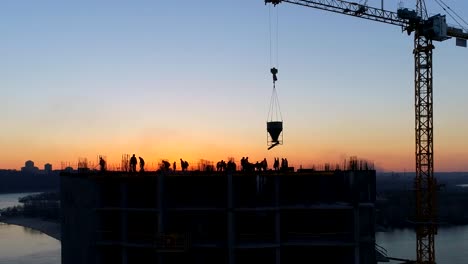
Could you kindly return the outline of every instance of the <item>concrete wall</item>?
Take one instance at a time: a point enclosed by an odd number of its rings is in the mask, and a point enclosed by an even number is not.
[[[61,224],[62,264],[89,264],[96,263],[96,247],[95,243],[96,221],[96,215],[94,210],[98,204],[96,184],[92,181],[85,177],[67,176],[60,176],[61,186]]]
[[[230,263],[290,263],[298,258],[312,262],[325,258],[327,263],[375,263],[374,245],[375,241],[375,210],[373,204],[375,200],[375,171],[336,171],[331,172],[297,173],[280,173],[229,174],[218,173],[193,175],[188,173],[171,175],[155,174],[131,175],[122,173],[63,175],[62,181],[63,220],[62,264],[89,263]],[[160,238],[166,234],[177,235],[189,234],[185,238],[189,247],[172,251],[167,249],[162,251]]]

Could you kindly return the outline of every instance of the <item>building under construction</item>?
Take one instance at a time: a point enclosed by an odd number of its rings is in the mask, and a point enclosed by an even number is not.
[[[375,170],[355,168],[345,170],[300,170],[296,172],[267,171],[263,172],[151,172],[141,173],[115,172],[99,172],[62,173],[61,179],[62,233],[62,264],[103,263],[178,263],[211,263],[215,264],[252,263],[304,263],[376,263],[375,244]]]

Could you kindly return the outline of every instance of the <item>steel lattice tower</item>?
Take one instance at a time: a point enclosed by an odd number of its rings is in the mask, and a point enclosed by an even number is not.
[[[422,264],[435,264],[435,234],[437,233],[436,198],[436,185],[434,175],[433,129],[433,71],[432,58],[434,46],[432,45],[432,41],[421,34],[422,25],[416,28],[415,33],[414,49],[415,69],[415,139],[416,171],[415,184],[416,206],[416,225],[417,247],[417,263]],[[424,0],[418,0],[416,9],[421,17],[427,17]]]

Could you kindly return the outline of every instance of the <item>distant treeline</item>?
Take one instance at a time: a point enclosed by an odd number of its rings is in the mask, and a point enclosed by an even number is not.
[[[34,194],[19,198],[19,202],[23,204],[21,205],[7,208],[2,210],[2,216],[7,217],[23,216],[24,217],[35,217],[52,221],[58,221],[60,214],[60,205],[59,194],[56,192],[45,192],[47,193]]]
[[[4,170],[0,170],[0,193],[25,192],[35,192],[49,190],[59,190],[59,172],[55,171],[48,173],[23,173],[19,171]]]
[[[59,221],[60,209],[60,200],[58,192],[48,192],[46,193],[35,194],[20,198],[19,200],[23,205],[23,215],[26,217],[41,217],[39,218],[55,221]]]
[[[415,211],[415,195],[413,191],[414,174],[404,177],[402,174],[398,175],[395,174],[391,175],[377,176],[377,182],[376,222],[378,225],[389,228],[414,228],[410,221],[414,221]],[[468,188],[459,186],[459,185],[468,183],[468,173],[440,173],[436,176],[441,187],[437,195],[437,201],[438,215],[440,226],[449,225],[468,225]]]
[[[404,190],[408,190],[413,188],[414,184],[415,172],[398,172],[396,173],[392,172],[390,173],[377,173],[376,178],[377,187],[377,192],[392,191]],[[442,184],[445,190],[452,190],[459,189],[458,185],[464,184],[468,184],[468,172],[436,172],[435,174],[438,184]]]

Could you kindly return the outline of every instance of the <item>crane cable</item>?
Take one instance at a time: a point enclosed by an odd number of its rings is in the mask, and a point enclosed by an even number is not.
[[[468,31],[466,27],[461,24],[450,12],[454,12],[452,13],[457,17],[467,25],[468,25],[468,23],[452,9],[442,0],[434,0],[453,20],[454,20],[463,30]]]
[[[266,121],[282,121],[282,116],[278,98],[275,86],[274,84],[273,89],[273,90],[270,101],[270,105],[268,115],[268,120]]]
[[[423,18],[426,19],[428,18],[428,14],[426,4],[424,0],[417,0],[418,1],[416,2],[420,4],[419,9],[418,11],[417,9],[418,14]]]
[[[279,66],[278,52],[279,36],[279,16],[278,7],[274,7],[276,10],[276,19],[275,32],[274,32],[276,39],[275,43],[276,45],[277,46],[273,47],[273,40],[272,23],[272,19],[271,8],[272,8],[270,5],[269,10],[269,43],[270,59],[270,63],[271,67],[275,66],[272,64],[275,64],[278,68]],[[276,52],[275,56],[276,60],[276,64],[273,60],[273,50],[274,48]]]
[[[279,34],[278,32],[279,18],[278,7],[276,7],[276,22],[275,29],[276,29],[274,33],[272,32],[272,24],[271,5],[269,11],[269,36],[270,44],[270,61],[271,69],[270,71],[273,75],[273,89],[270,101],[268,116],[268,121],[282,121],[282,117],[280,108],[279,101],[276,89],[276,84],[277,78],[276,74],[279,73],[277,69],[279,64],[278,53]],[[277,50],[275,53],[276,63],[274,63],[273,54],[273,49]],[[275,47],[273,47],[273,33],[276,38]]]
[[[442,0],[439,0],[445,7],[455,14],[455,16],[456,16],[468,26],[468,22],[465,20],[459,15],[448,5]],[[463,26],[459,24],[462,28],[464,28]],[[466,31],[466,28],[465,29]]]

